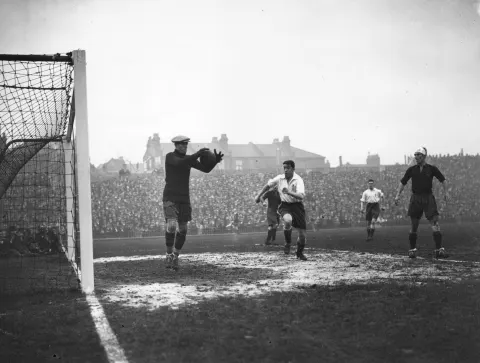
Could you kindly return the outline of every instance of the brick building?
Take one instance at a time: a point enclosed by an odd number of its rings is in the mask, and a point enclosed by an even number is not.
[[[285,136],[282,141],[275,139],[269,144],[255,144],[251,142],[247,144],[229,144],[227,134],[222,134],[220,138],[214,136],[210,143],[199,143],[191,142],[188,146],[187,154],[193,154],[199,149],[203,147],[220,150],[225,154],[224,159],[221,164],[216,167],[220,170],[229,171],[261,171],[279,169],[283,161],[289,159],[295,160],[297,171],[319,171],[328,172],[330,165],[323,156],[300,149],[291,145],[289,136]],[[148,139],[146,150],[143,159],[145,171],[162,170],[164,166],[164,158],[167,153],[174,150],[174,146],[172,142],[161,142],[159,135],[157,133]]]

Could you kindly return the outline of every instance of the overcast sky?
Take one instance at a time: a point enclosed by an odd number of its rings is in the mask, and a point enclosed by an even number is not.
[[[226,132],[230,143],[269,143],[288,135],[293,146],[323,155],[336,167],[340,154],[345,162],[364,163],[368,152],[380,154],[382,165],[403,162],[403,155],[423,145],[432,153],[480,152],[480,25],[479,7],[474,0],[308,0],[168,0],[15,0],[1,0],[0,53],[35,54],[63,53],[77,49],[86,49],[91,163],[97,165],[120,155],[133,162],[142,161],[148,137],[158,132],[163,142],[178,134],[185,134],[195,142],[208,142]]]

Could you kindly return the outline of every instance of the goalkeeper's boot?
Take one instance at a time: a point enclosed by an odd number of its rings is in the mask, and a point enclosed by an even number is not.
[[[443,247],[439,249],[436,249],[435,252],[435,258],[438,259],[445,259],[449,257],[449,256],[446,252],[444,248]]]
[[[179,265],[179,260],[178,255],[174,253],[173,255],[172,264],[172,269],[176,271],[177,269],[178,271]]]
[[[285,254],[289,254],[290,253],[291,243],[286,243],[284,246],[284,252]]]
[[[417,257],[416,256],[417,249],[415,248],[411,249],[408,252],[408,257],[413,259]]]
[[[167,253],[166,256],[165,265],[167,269],[172,268],[172,264],[174,256],[174,254],[172,253]]]

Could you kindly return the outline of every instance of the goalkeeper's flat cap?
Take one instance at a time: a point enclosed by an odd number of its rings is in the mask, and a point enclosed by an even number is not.
[[[419,153],[424,155],[425,156],[427,155],[427,151],[425,147],[422,147],[418,148],[415,152],[415,154]]]
[[[186,137],[188,136],[181,135],[179,135],[175,137],[170,141],[174,143],[183,142],[190,142],[190,138]]]

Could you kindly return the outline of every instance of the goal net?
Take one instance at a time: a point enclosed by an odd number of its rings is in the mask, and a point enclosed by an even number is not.
[[[91,231],[90,187],[86,101],[86,90],[85,51],[75,51],[66,55],[42,56],[0,55],[0,295],[83,288],[87,292],[93,290],[93,271]]]

